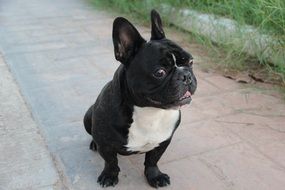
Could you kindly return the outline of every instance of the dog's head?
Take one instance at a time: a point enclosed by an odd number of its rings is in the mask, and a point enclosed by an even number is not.
[[[155,10],[151,10],[151,39],[147,42],[143,39],[135,27],[127,20],[121,17],[116,18],[113,24],[113,39],[115,56],[117,60],[124,64],[126,71],[126,79],[127,86],[135,102],[139,106],[147,106],[163,108],[175,108],[190,103],[191,99],[191,95],[193,95],[197,86],[197,81],[192,69],[193,61],[193,56],[175,43],[165,37],[160,16]]]

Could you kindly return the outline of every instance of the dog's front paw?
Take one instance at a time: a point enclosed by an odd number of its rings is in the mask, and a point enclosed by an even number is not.
[[[115,186],[118,182],[118,175],[115,175],[109,174],[103,171],[99,177],[98,177],[97,181],[102,187]]]
[[[158,187],[162,187],[166,186],[170,184],[170,177],[166,174],[162,173],[157,176],[153,178],[148,179],[148,183],[153,187],[157,188]]]
[[[157,188],[158,187],[163,187],[169,185],[170,185],[170,177],[168,175],[161,172],[160,171],[158,168],[159,167],[148,167],[150,168],[146,168],[145,173],[148,183],[153,187]]]

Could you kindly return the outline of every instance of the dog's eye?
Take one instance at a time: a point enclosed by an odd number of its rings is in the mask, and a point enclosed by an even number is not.
[[[166,75],[166,71],[163,69],[158,69],[154,74],[155,77],[157,78],[161,78],[165,76]]]
[[[191,66],[193,65],[193,59],[189,60],[188,64]]]

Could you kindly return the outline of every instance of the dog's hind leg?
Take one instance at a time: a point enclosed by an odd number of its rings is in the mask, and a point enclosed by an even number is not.
[[[92,105],[85,114],[83,121],[84,125],[85,128],[88,134],[93,135],[91,134],[92,126],[92,114],[93,106],[95,105]]]
[[[95,105],[92,105],[88,110],[85,115],[83,120],[84,126],[88,134],[92,135],[91,130],[92,132],[92,114],[93,106]],[[97,149],[96,143],[95,143],[93,139],[90,144],[89,149],[94,150],[92,151],[96,151]]]
[[[95,142],[93,141],[95,140],[92,140],[89,147],[90,150],[97,151],[97,146]]]

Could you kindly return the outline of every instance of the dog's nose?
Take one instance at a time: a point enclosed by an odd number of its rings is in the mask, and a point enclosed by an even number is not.
[[[184,81],[183,82],[186,84],[191,84],[192,82],[192,77],[190,72],[188,71],[184,71],[179,75],[178,80]]]
[[[187,84],[191,84],[192,82],[192,77],[190,72],[186,73],[188,74],[185,74],[183,82],[185,82]]]

